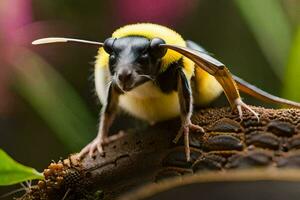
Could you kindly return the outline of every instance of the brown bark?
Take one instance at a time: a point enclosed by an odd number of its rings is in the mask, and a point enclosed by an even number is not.
[[[86,158],[81,161],[76,160],[72,155],[68,158],[57,163],[52,163],[44,172],[45,180],[41,181],[28,193],[21,198],[23,199],[115,199],[121,196],[125,199],[133,199],[139,195],[123,196],[123,195],[147,183],[157,182],[168,177],[180,177],[187,174],[202,180],[201,175],[210,173],[214,180],[222,180],[229,177],[234,172],[239,173],[239,169],[251,169],[259,167],[263,168],[282,169],[300,166],[300,110],[293,109],[281,109],[277,110],[253,107],[260,115],[260,121],[246,111],[242,122],[238,117],[237,113],[231,113],[230,108],[219,108],[197,111],[194,115],[192,121],[205,129],[205,134],[197,133],[191,133],[190,137],[191,147],[191,162],[186,162],[182,140],[177,144],[172,144],[172,139],[176,135],[179,125],[177,120],[161,123],[143,130],[136,130],[128,133],[121,139],[112,143],[105,147],[106,154],[104,157],[98,156],[94,159]],[[258,172],[249,172],[248,179],[260,173],[260,180],[268,180],[268,173]],[[158,187],[165,188],[161,184],[154,184],[157,186],[150,186],[146,193],[159,191]],[[300,172],[296,171],[294,177],[300,184]],[[281,177],[279,172],[275,172],[274,177]],[[138,199],[146,197],[140,195]]]

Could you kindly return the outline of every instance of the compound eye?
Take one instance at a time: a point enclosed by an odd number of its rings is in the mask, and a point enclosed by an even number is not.
[[[104,43],[103,47],[105,51],[109,54],[111,54],[113,51],[113,47],[114,41],[117,39],[115,38],[109,38],[105,40]]]
[[[166,48],[161,48],[160,46],[161,44],[165,44],[165,41],[163,39],[159,38],[153,38],[150,43],[151,54],[156,57],[159,58],[161,58],[166,54],[167,50]]]

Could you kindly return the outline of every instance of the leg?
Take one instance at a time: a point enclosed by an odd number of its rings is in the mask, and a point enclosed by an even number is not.
[[[196,67],[200,67],[207,72],[215,77],[216,79],[221,85],[230,104],[233,109],[237,109],[239,113],[240,118],[242,119],[242,108],[249,110],[251,112],[259,119],[258,114],[254,111],[241,100],[238,89],[234,80],[231,74],[225,65],[219,61],[207,54],[199,51],[184,47],[174,45],[166,44],[162,44],[161,47],[174,50],[190,59],[194,62]]]
[[[236,83],[233,78],[231,74],[228,69],[224,66],[223,68],[217,71],[216,70],[215,77],[222,86],[224,90],[224,92],[232,108],[235,109],[235,108],[238,110],[239,116],[241,120],[243,119],[242,108],[249,110],[257,119],[258,120],[259,120],[259,116],[258,115],[255,111],[242,101]]]
[[[79,158],[83,158],[84,155],[88,153],[91,158],[96,150],[101,154],[105,153],[104,152],[103,149],[103,145],[108,143],[121,137],[123,133],[116,135],[114,135],[110,137],[107,137],[108,132],[111,125],[115,117],[116,112],[118,103],[118,99],[120,94],[113,83],[111,83],[108,88],[107,98],[106,105],[103,106],[101,113],[100,124],[98,133],[96,138],[90,143],[85,147],[83,148],[79,154]]]
[[[190,120],[192,113],[192,96],[191,91],[188,80],[186,79],[185,75],[181,69],[179,69],[178,72],[178,87],[177,85],[181,114],[181,127],[177,135],[173,141],[176,143],[180,138],[183,134],[184,136],[184,141],[186,157],[187,161],[190,161],[190,156],[189,137],[189,132],[190,128],[192,130],[204,132],[203,128],[199,126],[192,124],[191,120]]]

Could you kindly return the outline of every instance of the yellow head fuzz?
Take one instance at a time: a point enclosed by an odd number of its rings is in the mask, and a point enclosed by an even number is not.
[[[139,23],[137,24],[127,25],[116,30],[111,36],[115,38],[119,38],[129,36],[140,36],[145,37],[151,39],[156,38],[160,38],[164,40],[167,44],[171,44],[181,46],[186,46],[186,44],[182,37],[176,32],[166,27],[160,25],[148,23]],[[182,55],[172,50],[167,50],[166,55],[162,59],[162,66],[161,71],[166,70],[167,66],[171,63],[180,59]],[[184,68],[186,75],[191,76],[193,73],[193,62],[188,59],[184,58],[183,62],[185,64]],[[108,55],[101,47],[99,53],[101,55],[99,58],[100,66],[108,62]]]

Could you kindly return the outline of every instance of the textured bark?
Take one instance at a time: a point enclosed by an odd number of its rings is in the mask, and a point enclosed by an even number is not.
[[[147,183],[159,182],[163,179],[189,174],[193,177],[201,177],[196,179],[202,181],[201,176],[213,176],[212,181],[230,179],[230,174],[239,173],[240,169],[253,169],[259,167],[263,169],[282,169],[273,174],[274,177],[281,177],[280,173],[285,173],[286,168],[299,168],[300,162],[300,110],[294,109],[281,109],[277,110],[253,107],[260,115],[260,122],[255,117],[246,111],[242,122],[238,117],[237,113],[232,113],[229,108],[208,109],[195,112],[192,121],[205,129],[205,134],[199,133],[191,133],[190,137],[191,145],[191,162],[186,162],[182,140],[177,144],[172,144],[172,139],[176,134],[180,124],[177,120],[162,123],[146,129],[129,132],[121,139],[112,143],[105,147],[106,154],[104,157],[98,156],[94,159],[86,158],[81,161],[76,160],[72,155],[65,160],[50,164],[44,172],[45,180],[41,181],[28,193],[21,199],[115,199],[121,196],[125,199],[142,199],[148,195],[142,196],[137,188]],[[260,180],[269,180],[271,174],[253,171],[242,177],[246,180],[260,173]],[[172,179],[168,179],[159,184],[155,184],[145,193],[161,191],[157,187],[166,188],[162,185],[173,185],[165,183]],[[300,171],[295,170],[293,182],[300,182]],[[134,193],[122,196],[126,193],[137,190],[140,194]],[[283,176],[283,179],[288,179],[291,175]],[[212,175],[204,175],[208,173]]]

